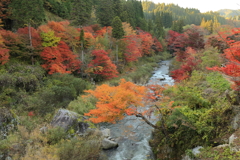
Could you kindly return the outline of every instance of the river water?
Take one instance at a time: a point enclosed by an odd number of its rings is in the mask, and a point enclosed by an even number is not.
[[[119,145],[116,149],[106,150],[105,153],[108,156],[109,160],[155,160],[150,146],[149,145],[148,141],[152,138],[152,134],[153,128],[141,120],[143,119],[132,116],[127,116],[116,124],[105,124],[101,126],[101,129],[108,128],[111,130],[111,137],[116,139]],[[159,63],[159,67],[155,70],[147,85],[150,84],[154,84],[165,85],[163,84],[173,85],[174,81],[169,75],[169,66],[172,61],[168,60],[167,61],[163,61]],[[150,115],[149,119],[152,123],[156,123],[158,119],[154,115]],[[146,110],[150,107],[146,105],[143,109]]]

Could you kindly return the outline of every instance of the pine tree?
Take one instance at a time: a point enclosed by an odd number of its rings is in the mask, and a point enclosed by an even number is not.
[[[38,25],[42,23],[45,19],[45,16],[43,4],[43,0],[12,0],[12,2],[10,4],[11,12],[12,16],[11,17],[12,19],[17,21],[23,25],[25,24],[34,25]]]
[[[112,32],[112,36],[117,39],[117,41],[120,39],[124,36],[124,31],[122,25],[122,23],[119,17],[117,16],[113,19],[112,24],[112,29],[113,27]],[[117,42],[116,47],[116,63],[118,63],[118,42]]]
[[[112,32],[112,36],[117,39],[119,40],[120,39],[124,36],[124,31],[122,25],[122,23],[119,17],[117,16],[113,19],[112,24],[112,29],[113,27]]]
[[[31,54],[33,49],[31,30],[31,25],[35,25],[36,26],[42,23],[45,19],[45,14],[43,4],[43,0],[12,0],[11,4],[10,5],[11,11],[10,11],[12,15],[12,19],[16,20],[16,21],[21,23],[22,25],[27,24],[28,24],[29,36],[29,41],[30,45],[29,49]],[[32,56],[32,65],[34,61],[33,58],[33,54]]]
[[[122,2],[121,0],[113,0],[113,5],[114,15],[117,16],[123,21],[122,17],[121,16],[123,11],[123,7]]]
[[[99,0],[99,4],[96,9],[96,15],[98,19],[100,24],[104,26],[111,26],[112,21],[114,16],[113,4],[113,0]]]
[[[92,0],[74,0],[73,3],[73,7],[71,13],[71,17],[73,20],[73,24],[75,25],[79,25],[81,26],[86,24],[90,18],[91,17],[92,7]]]
[[[157,13],[156,15],[156,19],[155,24],[156,22],[155,34],[157,38],[162,37],[163,37],[164,33],[163,25],[162,20],[160,14],[161,13]]]

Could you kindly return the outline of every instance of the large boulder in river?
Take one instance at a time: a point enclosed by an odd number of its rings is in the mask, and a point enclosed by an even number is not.
[[[55,127],[60,127],[64,129],[65,130],[67,130],[72,127],[76,129],[78,133],[83,133],[89,128],[89,124],[83,121],[87,119],[83,116],[78,115],[76,112],[74,112],[64,109],[59,109],[57,113],[55,115],[51,123],[52,126]]]

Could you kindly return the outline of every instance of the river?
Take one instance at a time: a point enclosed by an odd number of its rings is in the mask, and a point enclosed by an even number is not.
[[[101,129],[108,128],[111,130],[111,137],[115,138],[119,145],[116,149],[106,150],[105,153],[108,156],[109,160],[154,160],[153,154],[148,142],[152,137],[152,132],[153,128],[145,123],[142,119],[134,116],[127,116],[116,124],[105,124],[101,126]],[[154,84],[165,85],[163,84],[173,85],[174,81],[169,75],[169,66],[172,60],[167,60],[159,63],[159,67],[155,70],[152,76],[147,84]],[[152,123],[156,123],[157,121],[156,117],[153,114],[149,119]],[[144,110],[148,109],[149,106],[145,105]]]

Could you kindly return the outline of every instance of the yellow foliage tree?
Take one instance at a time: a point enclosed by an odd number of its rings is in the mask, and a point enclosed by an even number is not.
[[[126,36],[132,35],[136,35],[136,32],[129,23],[125,22],[123,22],[122,25],[125,35]]]

